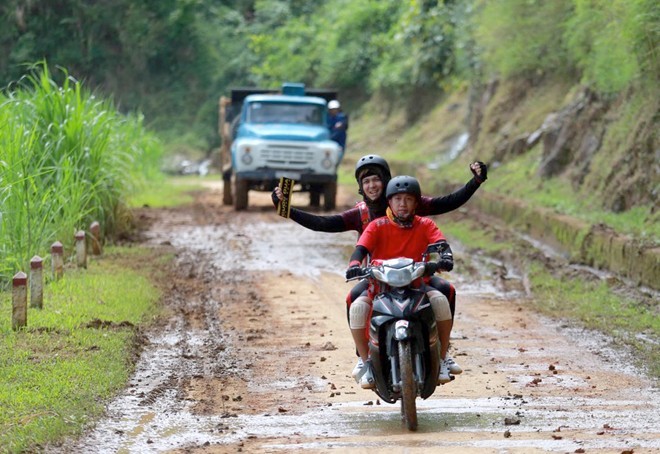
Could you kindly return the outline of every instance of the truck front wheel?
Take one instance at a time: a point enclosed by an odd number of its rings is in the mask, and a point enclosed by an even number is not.
[[[324,209],[327,211],[334,210],[336,206],[337,183],[335,181],[328,183],[324,186]]]
[[[248,201],[248,195],[249,185],[247,180],[239,180],[238,177],[235,181],[234,206],[235,210],[239,211],[247,209]]]
[[[233,201],[232,191],[231,184],[231,172],[223,172],[223,205],[232,205]]]
[[[310,207],[312,207],[316,208],[320,206],[321,193],[319,189],[312,187],[309,192],[310,198]]]

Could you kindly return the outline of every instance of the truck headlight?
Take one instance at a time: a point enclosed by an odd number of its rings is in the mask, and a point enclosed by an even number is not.
[[[248,147],[243,150],[243,154],[241,157],[241,161],[246,165],[250,165],[253,161],[253,159],[250,153],[250,148]]]
[[[326,150],[325,152],[325,156],[321,163],[322,167],[327,170],[333,168],[334,164],[334,162],[331,158],[331,152]]]

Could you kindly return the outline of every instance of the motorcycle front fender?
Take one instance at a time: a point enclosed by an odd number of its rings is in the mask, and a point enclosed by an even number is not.
[[[420,395],[421,398],[425,399],[431,396],[434,392],[437,386],[437,379],[440,367],[439,361],[440,355],[440,345],[438,341],[432,345],[429,345],[429,351],[427,368],[427,372],[424,378],[424,384],[421,390]]]
[[[391,349],[391,342],[394,336],[395,321],[390,317],[383,316],[377,326],[383,331],[377,332],[378,343],[374,344],[371,340],[369,344],[370,352],[370,359],[373,369],[376,387],[375,392],[385,402],[393,404],[399,399],[400,393],[394,391],[389,384],[388,379],[392,374]]]
[[[395,324],[394,331],[394,339],[400,342],[406,340],[410,339],[413,335],[410,324],[407,320],[397,320]]]

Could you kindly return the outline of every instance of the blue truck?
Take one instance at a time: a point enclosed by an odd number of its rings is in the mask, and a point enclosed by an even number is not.
[[[220,98],[220,128],[223,146],[222,151],[224,191],[223,202],[228,205],[232,204],[236,210],[245,210],[248,205],[248,194],[250,190],[271,192],[282,176],[296,180],[295,192],[309,192],[311,206],[319,206],[322,197],[324,210],[335,209],[337,186],[337,169],[343,157],[343,150],[336,142],[332,141],[327,127],[328,101],[337,98],[337,92],[333,90],[317,89],[307,90],[302,83],[285,83],[280,90],[249,88],[232,89],[230,98]]]

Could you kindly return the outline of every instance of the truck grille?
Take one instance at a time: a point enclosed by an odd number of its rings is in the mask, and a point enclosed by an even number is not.
[[[309,147],[302,145],[275,145],[273,144],[266,147],[261,150],[262,158],[268,165],[278,167],[283,166],[289,168],[302,168],[309,167],[311,162],[315,160],[315,153]]]

